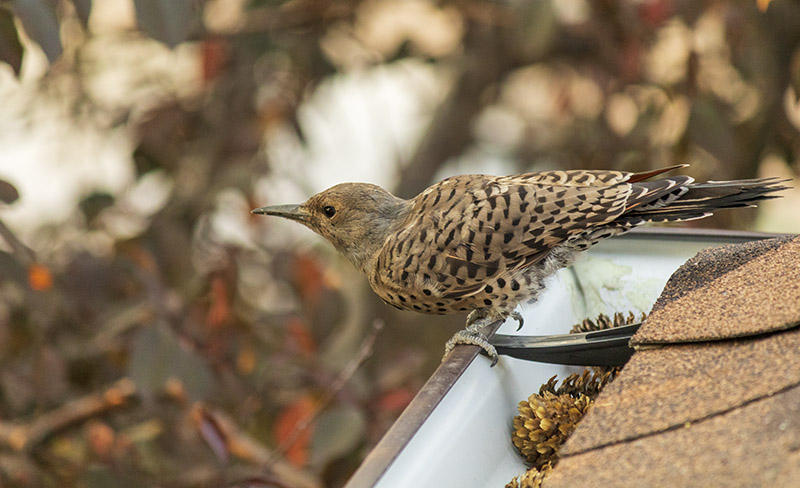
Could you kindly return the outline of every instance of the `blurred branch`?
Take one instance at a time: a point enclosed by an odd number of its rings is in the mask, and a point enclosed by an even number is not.
[[[69,402],[51,411],[37,417],[27,424],[20,425],[14,423],[0,422],[0,443],[8,446],[17,451],[31,451],[49,437],[76,423],[112,409],[119,408],[127,405],[128,400],[136,393],[135,383],[126,377],[116,382],[102,393],[92,393],[83,397]]]
[[[210,411],[203,405],[198,405],[193,408],[192,416],[198,429],[217,455],[220,442],[224,445],[225,453],[229,452],[241,459],[256,465],[263,465],[269,463],[269,475],[273,475],[279,479],[277,486],[284,486],[280,483],[299,488],[318,488],[322,486],[321,481],[314,475],[309,472],[294,466],[283,460],[276,460],[275,453],[266,447],[260,442],[238,428],[236,422],[227,415],[219,411]],[[256,477],[265,470],[260,470]]]
[[[364,361],[372,355],[374,344],[378,334],[384,326],[383,320],[377,319],[372,322],[372,326],[353,358],[347,364],[318,401],[317,401],[311,414],[306,417],[296,425],[293,432],[284,439],[274,452],[273,458],[266,462],[264,472],[271,471],[278,455],[284,455],[286,451],[317,418],[324,409],[352,377]]]

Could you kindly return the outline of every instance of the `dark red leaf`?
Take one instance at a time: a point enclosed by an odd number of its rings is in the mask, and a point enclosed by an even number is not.
[[[294,402],[283,409],[274,426],[274,434],[279,444],[289,441],[290,445],[286,451],[286,457],[288,461],[297,466],[305,466],[309,460],[309,450],[312,433],[312,426],[303,427],[314,411],[314,399],[307,394],[300,397]]]

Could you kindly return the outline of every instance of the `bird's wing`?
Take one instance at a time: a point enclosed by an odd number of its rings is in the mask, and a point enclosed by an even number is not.
[[[483,221],[483,231],[491,243],[488,249],[482,249],[484,255],[500,255],[510,271],[521,270],[542,261],[553,248],[594,232],[614,226],[621,217],[637,207],[655,204],[683,191],[684,185],[692,181],[691,177],[679,176],[648,182],[641,181],[679,166],[643,173],[632,173],[612,171],[556,171],[532,173],[498,179],[492,192],[486,197],[485,202],[475,201],[476,206],[481,208],[477,226]],[[628,228],[641,222],[637,221],[621,224]]]
[[[456,258],[475,263],[502,262],[508,272],[524,269],[543,260],[552,249],[592,227],[604,225],[612,221],[624,212],[631,189],[631,185],[620,182],[607,183],[595,180],[592,185],[580,185],[544,182],[531,178],[522,177],[496,182],[485,197],[475,199],[469,210],[478,217],[470,221],[470,228],[483,238],[472,241],[461,242],[455,253]]]
[[[591,229],[606,226],[633,207],[655,201],[680,182],[666,179],[634,185],[630,184],[658,173],[637,174],[612,171],[550,171],[503,177],[468,175],[451,178],[431,187],[416,198],[411,213],[397,237],[387,244],[379,255],[378,278],[386,287],[395,282],[398,289],[424,288],[439,296],[447,298],[466,297],[481,291],[490,278],[522,270],[543,260],[552,249]]]

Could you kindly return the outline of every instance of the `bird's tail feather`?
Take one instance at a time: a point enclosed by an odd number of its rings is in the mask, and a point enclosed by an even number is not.
[[[662,195],[656,200],[638,206],[631,209],[626,216],[632,219],[641,219],[645,221],[658,222],[689,220],[706,217],[718,209],[754,206],[759,201],[780,197],[773,193],[790,188],[782,184],[789,180],[777,178],[763,178],[759,179],[722,181],[711,181],[704,183],[689,183],[683,186],[675,188],[670,195]]]

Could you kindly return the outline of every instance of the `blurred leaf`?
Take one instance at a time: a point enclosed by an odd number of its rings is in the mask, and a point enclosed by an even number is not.
[[[352,452],[363,441],[366,429],[366,420],[362,411],[352,406],[340,406],[324,412],[320,415],[316,423],[311,442],[311,449],[312,463],[317,466],[323,466],[329,462]]]
[[[245,479],[234,483],[228,486],[231,488],[284,488],[287,486],[280,479],[266,475],[258,475],[260,476]]]
[[[199,17],[196,8],[197,2],[193,0],[134,0],[137,23],[140,29],[154,39],[164,43],[172,48],[186,40],[194,24]]]
[[[59,58],[63,51],[60,36],[60,28],[56,11],[56,2],[49,0],[15,0],[13,3],[15,12],[22,23],[27,35],[41,47],[51,65]]]
[[[274,434],[277,442],[282,445],[291,440],[285,454],[288,461],[297,466],[303,466],[307,464],[309,458],[308,451],[311,440],[311,426],[306,427],[300,433],[298,430],[314,412],[314,402],[311,395],[305,394],[286,407],[279,415],[274,425]]]
[[[115,200],[114,196],[106,192],[93,192],[79,202],[79,207],[87,222],[93,222],[96,217],[105,209],[113,205]]]
[[[697,98],[691,108],[691,113],[687,128],[687,133],[692,141],[700,147],[704,149],[722,163],[726,164],[737,159],[737,152],[739,148],[737,138],[731,125],[732,121],[726,114],[725,110],[721,104],[715,100],[707,98]]]
[[[18,191],[13,184],[0,178],[0,199],[3,203],[10,204],[16,201],[19,197]],[[0,8],[0,36],[2,36],[3,24],[2,26],[3,18],[3,10]],[[2,56],[3,52],[6,48],[4,42],[0,42],[0,56]],[[4,39],[0,39],[0,41],[4,41]],[[18,71],[14,71],[18,74]]]
[[[218,77],[224,70],[230,58],[230,48],[227,42],[220,39],[205,39],[201,45],[202,77],[203,81],[209,81]]]
[[[38,263],[32,263],[28,269],[28,281],[31,288],[37,291],[46,291],[52,288],[53,282],[53,275],[49,268],[42,264]]]
[[[298,318],[292,318],[287,321],[285,325],[288,336],[290,350],[299,352],[306,358],[312,357],[317,350],[317,344],[310,330],[304,321]]]
[[[520,18],[519,29],[514,33],[517,37],[516,43],[532,57],[538,57],[547,51],[555,39],[557,28],[557,22],[553,6],[550,1],[521,2],[519,12]]]
[[[45,343],[39,346],[35,356],[35,360],[33,364],[33,374],[32,378],[36,392],[38,403],[51,403],[56,404],[61,399],[65,397],[69,390],[69,386],[67,382],[67,364],[62,352],[53,345]]]
[[[4,61],[10,65],[14,71],[15,75],[19,76],[24,51],[22,45],[19,40],[19,36],[14,22],[12,13],[0,7],[0,61]],[[4,181],[0,180],[0,200],[10,203],[4,199],[2,183],[8,184]]]
[[[307,253],[295,255],[292,265],[293,277],[297,287],[304,302],[312,306],[318,305],[321,294],[325,285],[324,280],[324,270],[323,265],[317,256]]]
[[[0,385],[6,405],[10,406],[12,411],[19,412],[29,407],[34,400],[35,395],[34,386],[28,377],[21,376],[18,371],[9,369],[5,371],[0,372]]]
[[[77,437],[55,437],[50,443],[49,448],[50,454],[57,458],[62,462],[66,464],[78,464],[86,461],[86,452],[82,441]]]
[[[378,410],[386,412],[397,413],[401,412],[411,402],[415,395],[415,392],[411,389],[407,387],[403,387],[388,391],[379,397],[377,405]]]
[[[132,442],[138,444],[142,444],[152,442],[164,433],[164,427],[160,421],[156,419],[152,419],[132,426],[121,433]]]
[[[0,251],[0,274],[5,282],[13,281],[20,284],[24,284],[27,280],[27,271],[24,265],[12,254],[6,252]]]
[[[192,114],[178,102],[171,102],[162,104],[146,113],[136,127],[137,136],[140,141],[134,152],[134,159],[137,176],[141,176],[152,170],[163,168],[172,171],[176,169],[181,158],[185,156],[187,140],[192,139],[195,122]]]
[[[130,366],[130,375],[145,396],[151,396],[163,389],[168,382],[180,381],[191,400],[198,400],[204,398],[212,388],[214,382],[213,377],[208,367],[201,357],[181,344],[172,330],[164,326],[145,326],[140,329],[134,344]]]
[[[115,488],[120,486],[120,481],[118,476],[108,467],[97,465],[92,465],[83,473],[81,485],[90,488]]]
[[[98,420],[92,420],[85,426],[85,436],[89,446],[94,454],[102,458],[108,457],[111,453],[114,443],[116,435],[113,429],[107,424]]]
[[[206,320],[209,326],[213,329],[220,328],[230,321],[232,309],[231,308],[229,293],[229,287],[224,277],[216,275],[211,278],[210,287],[210,306],[207,315]]]
[[[671,16],[673,15],[673,5],[671,0],[652,0],[639,5],[638,12],[639,16],[646,26],[652,29],[656,29]]]
[[[789,68],[789,85],[793,90],[794,102],[800,94],[800,48],[794,52],[791,60]]]
[[[9,327],[8,334],[4,336],[3,346],[10,357],[27,357],[30,353],[29,349],[35,345],[39,331],[37,325],[33,321],[31,317],[32,311],[23,305],[13,303],[8,323]]]
[[[277,7],[281,6],[284,2],[284,0],[249,0],[246,4],[246,9],[256,9],[268,7]]]
[[[76,13],[82,24],[84,28],[87,28],[92,8],[92,0],[72,0],[73,5],[75,9]]]
[[[241,345],[236,358],[237,371],[243,375],[249,375],[254,371],[257,365],[257,359],[256,352],[251,342],[246,342]]]

